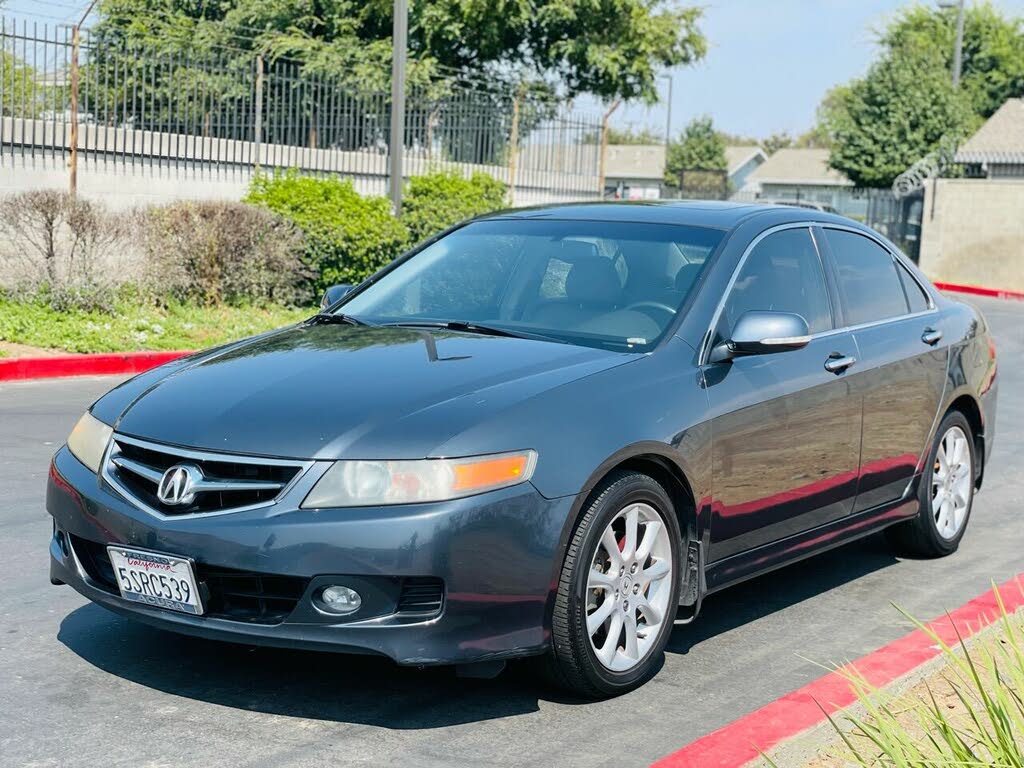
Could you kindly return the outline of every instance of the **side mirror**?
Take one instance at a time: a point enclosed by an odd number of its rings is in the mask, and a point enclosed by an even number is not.
[[[757,355],[789,351],[802,348],[808,344],[811,338],[806,321],[799,315],[791,313],[768,311],[749,311],[742,315],[733,330],[729,340],[718,345],[713,349],[710,358],[710,362],[719,362],[743,355]]]
[[[321,310],[324,310],[335,303],[352,290],[353,286],[348,284],[340,284],[328,287],[324,293],[320,303]]]

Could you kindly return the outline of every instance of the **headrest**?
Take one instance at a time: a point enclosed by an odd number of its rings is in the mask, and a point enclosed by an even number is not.
[[[565,288],[567,298],[576,303],[600,303],[614,305],[621,297],[622,288],[618,274],[610,260],[597,256],[574,264],[567,275]]]
[[[679,270],[676,275],[675,282],[675,290],[684,294],[688,293],[696,281],[702,268],[701,264],[685,264]]]
[[[560,247],[557,257],[560,260],[571,264],[575,264],[592,259],[599,256],[596,245],[592,243],[578,240],[561,240]]]

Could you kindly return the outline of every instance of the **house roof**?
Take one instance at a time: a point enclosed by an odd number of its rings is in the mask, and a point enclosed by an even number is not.
[[[645,179],[660,180],[664,176],[665,160],[665,145],[619,145],[609,144],[607,148],[605,178]],[[728,173],[732,175],[751,159],[758,156],[767,157],[759,146],[727,146],[725,151]]]
[[[664,176],[665,160],[665,148],[664,144],[654,145],[618,145],[608,144],[606,153],[605,178],[618,178],[659,180]]]
[[[981,127],[978,131],[959,148],[955,158],[957,162],[974,163],[1024,163],[1024,98],[1008,99]]]
[[[753,158],[760,157],[762,163],[766,161],[768,156],[759,146],[753,145],[747,146],[727,146],[725,152],[727,164],[728,174],[732,175]]]
[[[829,150],[812,148],[785,148],[775,152],[760,166],[750,174],[747,181],[755,181],[764,184],[781,184],[817,186],[853,186],[852,182],[843,174],[828,167]]]

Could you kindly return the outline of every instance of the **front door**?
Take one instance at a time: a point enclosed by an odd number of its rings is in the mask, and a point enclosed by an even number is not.
[[[825,366],[831,359],[857,357],[856,342],[849,333],[837,331],[822,263],[808,229],[791,227],[768,234],[753,247],[738,273],[726,301],[715,334],[722,341],[743,313],[757,309],[797,313],[805,319],[814,338],[801,350],[744,357],[705,366],[704,372],[711,407],[713,440],[713,496],[709,563],[812,529],[850,514],[856,492],[861,432],[862,402],[853,392],[845,370],[828,371]]]

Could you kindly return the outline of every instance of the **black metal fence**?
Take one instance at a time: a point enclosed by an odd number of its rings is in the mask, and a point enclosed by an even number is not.
[[[222,174],[293,168],[303,172],[338,174],[359,179],[363,189],[384,192],[387,184],[391,101],[389,92],[359,87],[351,78],[312,71],[300,62],[232,51],[215,51],[188,55],[107,44],[84,30],[78,37],[70,27],[0,19],[0,162],[68,162],[74,143],[81,163],[182,169]],[[532,93],[518,93],[501,86],[450,79],[412,85],[407,94],[404,142],[405,176],[438,168],[486,172],[536,195],[547,192],[556,197],[588,197],[598,195],[600,147],[591,140],[600,130],[600,117],[573,110],[570,104]]]

